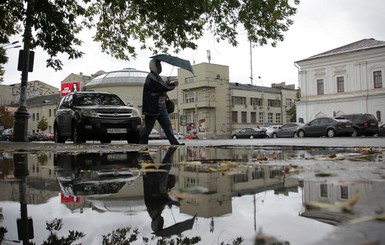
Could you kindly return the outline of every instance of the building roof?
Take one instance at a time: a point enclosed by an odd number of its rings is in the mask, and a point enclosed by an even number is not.
[[[375,40],[374,38],[371,38],[367,39],[363,39],[343,46],[324,52],[310,57],[299,61],[296,62],[298,62],[315,59],[334,55],[351,52],[355,52],[365,50],[376,48],[385,47],[385,41]]]
[[[133,68],[130,68],[126,69],[115,71],[108,72],[98,76],[93,79],[88,83],[84,86],[87,87],[91,87],[104,84],[104,85],[121,84],[144,84],[146,76],[148,75],[148,72],[142,71],[137,70]]]
[[[121,84],[128,85],[144,85],[145,81],[146,78],[149,73],[150,72],[137,70],[134,68],[126,68],[126,69],[115,71],[108,72],[100,75],[91,80],[91,81],[84,86],[87,88],[91,88],[100,85],[123,85]],[[168,77],[161,76],[165,81]],[[173,79],[177,77],[171,77]]]
[[[34,97],[27,100],[27,105],[29,106],[33,106],[45,104],[58,104],[60,101],[61,97],[59,93],[55,93],[57,94],[46,95]]]
[[[230,89],[239,90],[243,90],[256,92],[260,92],[273,93],[280,94],[281,89],[277,88],[268,87],[251,85],[252,84],[250,84],[231,83],[230,84]]]

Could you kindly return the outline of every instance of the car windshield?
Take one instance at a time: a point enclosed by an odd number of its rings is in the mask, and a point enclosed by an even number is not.
[[[90,105],[125,105],[123,101],[117,96],[112,94],[79,94],[78,93],[76,101],[77,100],[76,104],[81,106]]]

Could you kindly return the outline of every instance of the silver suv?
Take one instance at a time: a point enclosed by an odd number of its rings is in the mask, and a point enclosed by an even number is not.
[[[61,99],[56,115],[54,126],[54,137],[56,143],[63,143],[68,139],[72,139],[73,143],[82,143],[88,140],[99,140],[103,143],[109,143],[113,140],[126,140],[130,143],[138,143],[142,122],[141,116],[137,108],[125,104],[120,97],[115,94],[104,92],[83,91],[70,93]]]

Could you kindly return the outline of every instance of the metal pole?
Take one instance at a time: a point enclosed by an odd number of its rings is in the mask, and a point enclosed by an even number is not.
[[[24,45],[22,57],[22,70],[20,90],[19,106],[14,116],[15,117],[14,126],[14,137],[13,141],[20,142],[28,142],[27,136],[28,126],[28,122],[29,114],[27,110],[27,105],[26,92],[28,80],[29,64],[30,47],[31,39],[31,28],[32,10],[31,3],[27,2],[27,12],[25,28],[24,37]]]

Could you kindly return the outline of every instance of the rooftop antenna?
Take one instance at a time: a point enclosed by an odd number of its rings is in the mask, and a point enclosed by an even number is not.
[[[208,63],[211,63],[211,54],[210,50],[207,50],[207,53]]]

